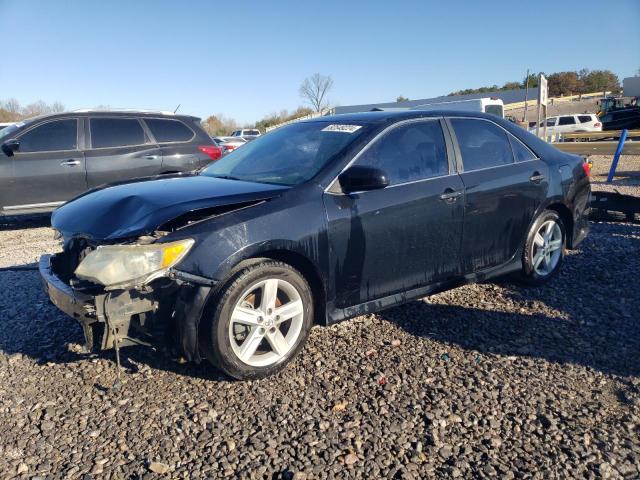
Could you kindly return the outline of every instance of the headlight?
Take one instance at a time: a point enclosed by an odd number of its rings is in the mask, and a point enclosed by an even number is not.
[[[194,239],[186,239],[175,242],[151,244],[147,245],[126,245],[100,246],[85,257],[74,272],[78,278],[87,280],[113,288],[123,285],[134,284],[142,285],[166,273],[168,269],[179,263],[186,255],[194,244]]]

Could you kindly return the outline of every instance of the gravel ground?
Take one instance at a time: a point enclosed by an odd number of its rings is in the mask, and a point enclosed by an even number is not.
[[[578,251],[570,253],[560,275],[544,288],[525,288],[507,281],[463,287],[373,315],[354,319],[329,328],[314,327],[305,350],[289,367],[273,378],[249,382],[232,381],[205,365],[182,364],[148,348],[124,349],[129,364],[120,388],[112,388],[117,377],[111,352],[92,357],[80,353],[81,329],[47,302],[33,264],[41,253],[55,251],[57,246],[44,222],[30,222],[26,228],[6,224],[0,230],[0,478],[297,478],[640,478],[640,340],[638,275],[640,271],[640,224],[593,222],[591,234]]]

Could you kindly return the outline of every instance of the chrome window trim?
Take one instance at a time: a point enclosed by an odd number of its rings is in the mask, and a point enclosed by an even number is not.
[[[334,195],[347,195],[339,189],[338,177],[349,168],[367,151],[371,148],[371,146],[390,131],[394,129],[408,124],[434,121],[438,121],[440,124],[446,151],[447,151],[447,161],[449,168],[449,174],[440,176],[406,182],[401,184],[389,185],[385,189],[394,186],[404,185],[421,181],[452,175],[451,169],[452,165],[449,156],[449,151],[447,147],[446,134],[440,121],[442,117],[439,116],[435,117],[420,117],[407,119],[399,121],[388,126],[380,132],[365,145],[347,164],[333,179],[324,190],[324,193],[328,193]],[[337,185],[338,191],[333,189]]]
[[[61,118],[56,118],[40,122],[31,126],[26,130],[18,134],[15,138],[18,140],[25,134],[45,124],[54,122],[63,121],[76,120],[76,149],[52,150],[33,151],[27,152],[20,152],[19,150],[15,153],[20,154],[39,154],[46,153],[69,152],[80,152],[81,150],[79,146],[81,138],[80,138],[79,117],[65,117]]]
[[[460,164],[462,168],[458,173],[460,174],[499,168],[513,165],[526,163],[532,161],[540,160],[540,158],[527,146],[514,135],[497,123],[489,119],[477,117],[447,116],[445,120],[458,119],[468,119],[486,121],[496,126],[505,132],[508,140],[513,137],[529,150],[535,158],[521,162],[517,162],[511,144],[509,147],[512,153],[513,162],[506,164],[492,166],[479,169],[467,170],[464,169],[464,160],[459,148],[459,143],[453,125],[449,122],[447,122],[450,127],[451,134],[454,140],[456,152],[460,159]]]

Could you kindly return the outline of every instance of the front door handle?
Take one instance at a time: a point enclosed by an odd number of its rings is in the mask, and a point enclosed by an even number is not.
[[[146,155],[144,158],[148,160],[155,160],[159,158],[159,156],[157,155]]]
[[[64,161],[59,164],[62,166],[76,166],[80,165],[80,161],[79,160],[75,160],[71,159],[70,160]]]
[[[544,175],[543,175],[536,171],[530,178],[530,181],[537,184],[541,182],[545,178]]]
[[[439,197],[441,200],[449,202],[454,202],[464,193],[461,191],[455,191],[451,188],[447,188]]]

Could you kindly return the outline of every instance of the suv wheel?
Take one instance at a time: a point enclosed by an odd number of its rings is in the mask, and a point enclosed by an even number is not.
[[[524,246],[522,275],[528,283],[539,284],[544,283],[557,274],[563,261],[566,238],[565,229],[562,221],[556,211],[546,210],[536,220],[528,233]]]
[[[298,353],[306,340],[313,320],[313,300],[309,285],[300,273],[285,263],[266,259],[237,269],[221,288],[208,313],[205,349],[211,362],[230,376],[239,379],[261,378],[279,371]]]

